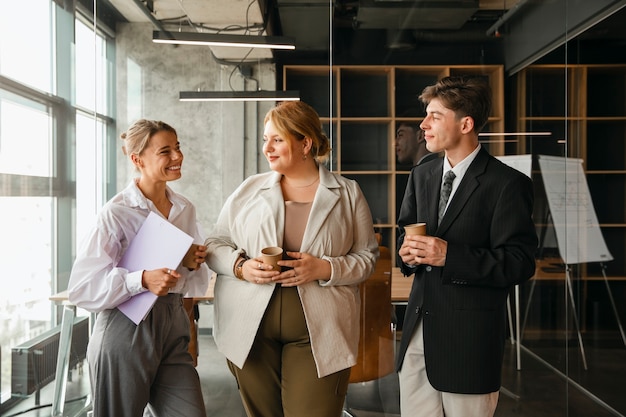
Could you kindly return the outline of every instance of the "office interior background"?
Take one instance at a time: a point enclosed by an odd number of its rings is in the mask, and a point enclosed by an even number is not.
[[[623,327],[626,311],[626,0],[448,0],[444,1],[372,0],[1,0],[0,13],[0,265],[4,284],[0,296],[0,414],[8,414],[13,406],[34,395],[35,387],[15,390],[18,367],[13,363],[15,349],[58,333],[60,310],[48,297],[66,289],[77,246],[91,226],[100,207],[136,175],[121,149],[120,135],[136,118],[162,119],[177,129],[185,157],[182,179],[170,185],[195,203],[202,227],[208,232],[226,198],[245,177],[268,169],[262,151],[263,115],[275,102],[239,101],[180,101],[180,92],[295,91],[318,111],[334,146],[329,168],[357,180],[366,194],[383,245],[395,253],[395,221],[410,168],[395,160],[394,131],[400,121],[420,121],[424,111],[417,98],[423,87],[448,74],[480,75],[490,80],[495,106],[481,143],[494,155],[502,156],[532,177],[536,191],[535,220],[540,241],[535,278],[511,292],[511,334],[524,353],[540,362],[547,372],[558,375],[558,396],[546,391],[546,403],[565,404],[563,415],[577,415],[570,392],[582,392],[612,415],[626,415],[624,394],[626,345]],[[285,36],[295,39],[295,51],[153,43],[153,31],[175,35],[179,32]],[[53,383],[54,375],[41,375],[34,385]],[[509,371],[523,378],[523,366]],[[394,264],[392,279],[402,278]]]

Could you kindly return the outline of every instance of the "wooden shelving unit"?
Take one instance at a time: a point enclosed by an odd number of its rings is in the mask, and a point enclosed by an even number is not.
[[[327,134],[331,137],[333,150],[330,165],[331,170],[358,181],[369,203],[376,229],[382,236],[381,245],[390,248],[392,254],[396,254],[396,220],[411,166],[400,166],[396,160],[394,144],[396,125],[401,120],[420,122],[424,114],[423,106],[417,97],[425,87],[448,75],[479,75],[488,79],[493,91],[493,113],[485,130],[489,132],[504,132],[504,82],[503,67],[498,65],[479,66],[344,66],[296,66],[285,65],[283,69],[283,89],[288,90],[299,90],[302,100],[313,106],[321,116]],[[503,155],[505,150],[504,141],[490,137],[482,144],[494,155]],[[395,267],[395,255],[391,260]]]

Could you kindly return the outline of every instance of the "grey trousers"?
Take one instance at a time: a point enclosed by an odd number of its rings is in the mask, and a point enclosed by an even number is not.
[[[312,352],[308,330],[297,289],[277,286],[265,313],[250,353],[242,370],[228,360],[229,368],[236,378],[243,403],[248,417],[337,417],[341,416],[349,381],[351,367],[319,379]]]
[[[158,298],[153,308],[144,321],[136,325],[117,309],[106,310],[98,314],[87,352],[93,397],[93,417],[141,417],[147,404],[152,415],[156,417],[205,417],[206,413],[199,378],[188,350],[190,335],[189,322],[183,307],[181,294],[170,294]]]

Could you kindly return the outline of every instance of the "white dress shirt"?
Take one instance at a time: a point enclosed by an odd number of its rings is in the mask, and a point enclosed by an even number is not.
[[[474,160],[480,149],[482,145],[478,144],[474,151],[473,151],[453,168],[451,166],[447,158],[448,157],[444,157],[443,166],[443,171],[442,178],[446,176],[444,175],[450,170],[454,171],[455,177],[452,184],[452,189],[446,205],[446,211],[457,189],[469,167]],[[443,184],[443,178],[442,181]]]
[[[69,299],[73,304],[92,312],[96,312],[114,308],[134,295],[146,291],[142,286],[142,271],[130,271],[116,266],[126,249],[151,211],[163,217],[151,201],[144,196],[133,180],[126,188],[107,202],[98,215],[95,226],[80,246],[71,273],[68,288]],[[197,224],[195,208],[191,202],[167,187],[166,194],[172,205],[168,221],[194,238],[194,243],[203,244],[203,237]],[[186,296],[203,296],[208,288],[209,270],[205,263],[197,271],[190,271],[180,265],[177,270],[181,275],[177,285],[169,291],[180,293]]]

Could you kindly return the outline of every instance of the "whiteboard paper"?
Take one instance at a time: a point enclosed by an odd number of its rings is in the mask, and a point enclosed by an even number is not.
[[[545,190],[556,233],[560,255],[566,264],[574,264],[594,262],[605,262],[613,259],[606,245],[601,232],[582,165],[582,159],[539,155],[539,165],[544,182]]]

